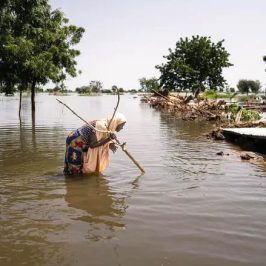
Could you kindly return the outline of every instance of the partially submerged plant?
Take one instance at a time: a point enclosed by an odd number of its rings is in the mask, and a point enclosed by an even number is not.
[[[255,111],[249,110],[245,108],[242,108],[241,119],[239,120],[246,121],[252,121],[259,120],[261,117],[259,113]],[[241,106],[237,105],[239,104],[234,103],[234,104],[229,105],[227,112],[231,114],[231,116],[230,116],[232,120],[235,120],[236,117],[238,112],[241,110]]]

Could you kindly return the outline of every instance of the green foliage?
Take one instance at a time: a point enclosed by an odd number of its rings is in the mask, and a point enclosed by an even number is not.
[[[260,80],[259,82],[257,79],[257,81],[242,79],[238,82],[237,86],[238,90],[242,93],[246,93],[248,95],[249,92],[258,93],[261,88]]]
[[[260,118],[260,117],[259,113],[254,111],[248,110],[244,108],[243,109],[241,117],[241,120],[244,121],[248,121],[259,120]]]
[[[260,118],[260,116],[258,112],[249,110],[244,108],[242,108],[241,121],[250,121],[259,120]],[[235,120],[237,113],[240,111],[241,107],[237,104],[231,104],[228,109],[228,112],[231,113],[231,117],[234,121]]]
[[[237,113],[241,108],[238,104],[234,103],[235,104],[231,104],[228,109],[228,113],[229,111],[233,116],[234,119]]]
[[[222,75],[223,68],[233,65],[228,61],[229,54],[223,46],[223,40],[216,43],[212,43],[210,37],[191,36],[193,37],[191,39],[185,38],[186,39],[181,38],[176,44],[175,50],[169,49],[169,55],[163,57],[167,59],[167,63],[155,66],[161,72],[160,81],[160,85],[170,89],[192,90],[194,93],[204,91],[206,87],[217,89],[224,86],[225,80]]]
[[[5,93],[6,96],[13,95],[14,95],[14,94],[17,90],[17,89],[11,81],[11,83],[9,82],[5,83],[3,83],[0,87],[0,93]]]
[[[142,91],[147,92],[149,92],[153,90],[158,91],[160,86],[159,87],[158,79],[157,79],[154,77],[153,77],[149,79],[148,79],[144,77],[140,79],[139,80],[140,86]]]
[[[253,93],[257,93],[259,92],[261,88],[261,84],[260,81],[256,80],[257,81],[250,80],[249,83],[250,88]]]
[[[131,89],[127,91],[132,94],[138,93],[137,92],[137,90],[135,89]]]
[[[209,90],[206,90],[202,95],[202,96],[207,98],[210,99],[228,99],[232,98],[233,94],[234,93],[227,93],[229,92],[223,93],[219,93],[215,90],[211,90],[213,89]]]
[[[76,88],[75,91],[80,94],[90,95],[93,94],[97,94],[101,92],[102,88],[102,82],[98,81],[91,81],[89,85],[84,86]]]
[[[90,86],[84,86],[80,87],[78,87],[74,90],[78,93],[81,94],[91,94],[91,90]]]
[[[101,93],[105,93],[110,94],[113,92],[109,89],[103,89],[102,88]]]
[[[100,93],[103,86],[102,82],[97,80],[95,81],[91,81],[89,86],[92,93]]]
[[[37,84],[45,84],[49,81],[58,82],[65,80],[66,76],[69,75],[74,77],[77,73],[75,57],[79,55],[79,51],[71,47],[79,42],[85,29],[68,24],[68,20],[60,10],[52,10],[47,0],[29,0],[25,1],[19,0],[3,0],[0,9],[0,81],[5,84],[19,85],[21,89],[29,87],[30,83],[33,94]]]

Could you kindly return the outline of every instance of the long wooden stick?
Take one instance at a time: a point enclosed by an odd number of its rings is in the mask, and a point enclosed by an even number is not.
[[[125,142],[124,144],[121,144],[117,138],[115,138],[116,144],[121,147],[121,148],[125,153],[132,161],[140,170],[143,173],[145,173],[145,171],[135,159],[129,152],[126,148],[125,146]],[[114,118],[115,115],[118,108],[120,102],[120,98],[119,89],[117,89],[118,100],[111,119],[109,123],[108,124],[107,128],[109,131],[111,123]]]
[[[116,138],[115,138],[117,145],[120,146],[123,151],[132,161],[140,170],[144,175],[145,171],[141,166],[134,158],[129,152],[126,148],[126,143],[121,144],[119,140]]]
[[[115,140],[118,145],[133,162],[141,171],[143,173],[145,173],[145,171],[140,165],[128,151],[125,147],[125,143],[123,144],[121,144],[119,140],[116,137]],[[68,109],[75,115],[83,121],[90,127],[97,131],[101,132],[108,133],[108,131],[102,131],[98,130],[87,122],[87,121],[80,116],[68,106],[64,103],[58,99],[56,99],[58,102],[62,104]],[[116,107],[114,114],[115,114],[117,107]],[[118,107],[119,102],[118,102],[117,106]]]
[[[115,106],[113,114],[111,118],[111,119],[108,124],[107,127],[108,131],[110,128],[110,126],[113,120],[117,110],[120,102],[120,98],[119,89],[117,89],[117,93],[118,99],[116,107]]]
[[[108,131],[99,130],[94,127],[90,124],[84,119],[80,116],[72,109],[64,103],[58,99],[56,98],[57,101],[63,105],[68,109],[75,115],[88,125],[88,126],[96,131],[104,133],[108,133]]]
[[[128,151],[127,149],[122,149],[125,153],[133,162],[140,170],[144,175],[145,171],[140,165]]]

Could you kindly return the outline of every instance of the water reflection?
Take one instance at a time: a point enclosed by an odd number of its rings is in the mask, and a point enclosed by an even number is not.
[[[32,125],[27,124],[22,120],[20,120],[17,126],[7,125],[9,126],[1,125],[0,128],[0,136],[1,140],[0,145],[0,176],[9,176],[7,175],[19,176],[23,175],[38,176],[45,174],[52,171],[58,173],[62,171],[63,166],[64,142],[64,133],[60,127],[55,127],[49,128],[36,126],[33,119],[32,121]]]
[[[32,112],[31,117],[32,115],[32,142],[33,148],[35,151],[37,146],[36,143],[36,126],[35,126],[36,124],[35,119],[36,121],[35,116],[35,112]],[[21,118],[20,119],[21,121]]]
[[[108,183],[108,182],[104,176],[99,176],[91,175],[91,176],[79,178],[78,179],[72,178],[66,178],[66,190],[65,199],[68,204],[68,206],[77,209],[84,211],[78,216],[74,219],[89,223],[92,225],[102,224],[113,230],[116,228],[123,228],[125,225],[122,220],[122,218],[126,213],[126,209],[125,196],[121,195],[112,191]]]

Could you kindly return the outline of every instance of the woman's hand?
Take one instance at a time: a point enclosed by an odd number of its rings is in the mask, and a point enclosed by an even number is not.
[[[110,139],[112,140],[116,139],[116,134],[114,133],[110,133],[109,136]]]
[[[110,151],[111,149],[113,153],[115,153],[118,147],[117,147],[115,143],[110,143],[109,145]]]

